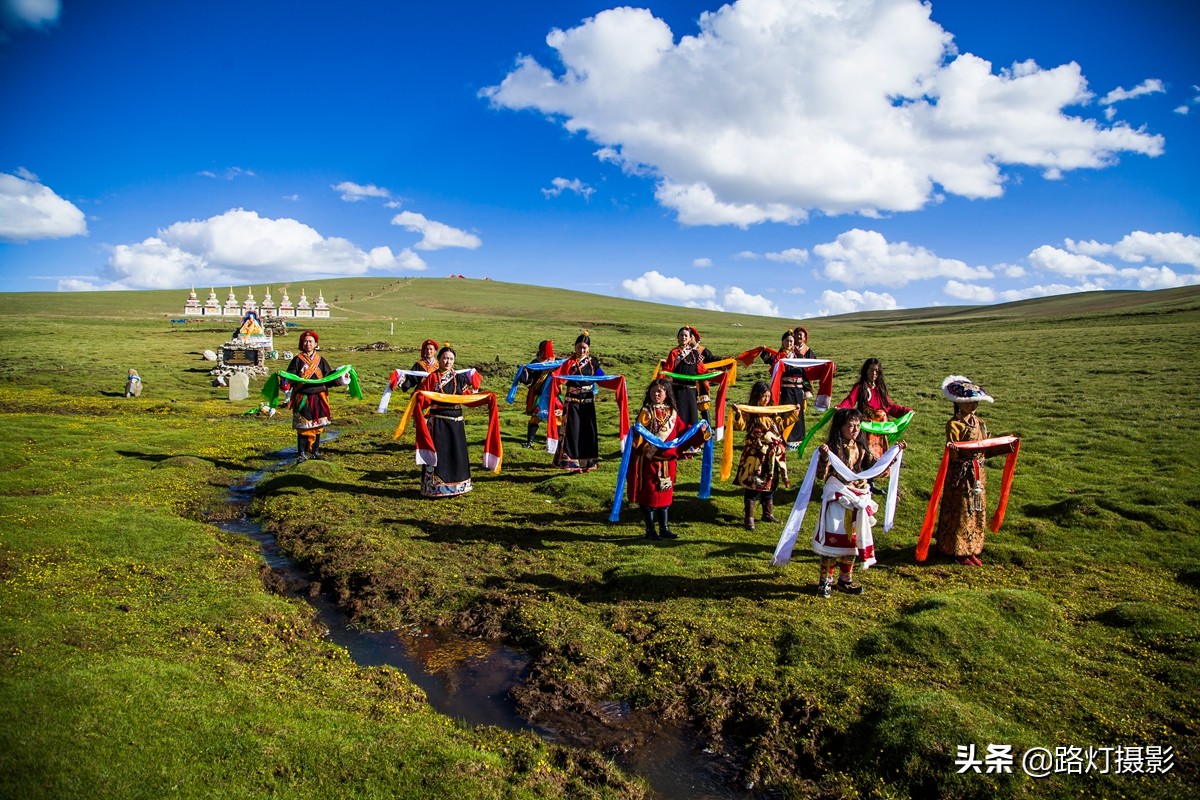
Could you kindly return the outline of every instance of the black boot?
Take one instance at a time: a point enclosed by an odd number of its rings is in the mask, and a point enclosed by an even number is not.
[[[539,426],[538,423],[529,423],[527,426],[527,438],[523,445],[524,448],[531,449],[534,447],[534,437]]]
[[[763,521],[767,522],[776,523],[780,520],[773,514],[774,504],[774,497],[773,493],[763,495]]]
[[[304,437],[302,433],[297,433],[297,463],[303,462],[308,458],[306,445]]]
[[[755,507],[756,501],[754,495],[746,495],[744,498],[744,528],[750,531],[755,531]]]
[[[658,539],[659,537],[655,529],[653,512],[654,510],[646,506],[640,506],[642,512],[645,528],[645,538],[650,539]]]
[[[324,460],[324,457],[320,453],[320,435],[319,433],[313,441],[311,453],[310,457],[317,460]]]
[[[663,507],[656,510],[658,518],[661,538],[668,539],[677,539],[678,535],[672,532],[668,526],[668,517],[669,507]]]

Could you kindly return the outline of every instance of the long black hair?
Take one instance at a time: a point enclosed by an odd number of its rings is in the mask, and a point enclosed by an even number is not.
[[[865,416],[868,416],[868,390],[871,385],[868,375],[869,369],[873,366],[878,367],[878,374],[874,382],[875,391],[879,392],[883,405],[887,405],[892,402],[887,388],[881,361],[877,358],[867,358],[860,369],[860,375],[857,383],[858,391],[856,403],[857,410]]]
[[[677,405],[670,379],[664,378],[656,378],[647,387],[642,405],[645,407],[652,405],[651,394],[656,387],[661,386],[665,392],[664,404],[669,407],[672,411],[677,411]]]
[[[756,405],[756,398],[765,393],[766,394],[767,404],[770,404],[772,398],[771,397],[770,385],[764,381],[757,381],[752,385],[749,395],[749,405]]]
[[[827,442],[829,449],[843,461],[847,461],[847,443],[842,434],[842,428],[848,422],[856,420],[861,423],[864,417],[856,408],[844,408],[836,410],[830,424],[830,429]],[[859,434],[855,442],[864,458],[864,462],[860,465],[846,464],[853,469],[859,469],[874,462],[869,450],[866,435],[860,428]]]

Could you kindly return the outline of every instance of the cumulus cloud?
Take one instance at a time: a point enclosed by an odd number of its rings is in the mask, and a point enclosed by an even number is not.
[[[767,316],[781,316],[778,307],[768,299],[760,295],[751,294],[736,286],[730,286],[718,292],[716,287],[706,284],[691,284],[677,277],[664,275],[656,270],[651,270],[636,278],[623,280],[620,285],[627,293],[638,299],[712,310]]]
[[[39,29],[44,28],[56,22],[61,11],[61,0],[0,0],[0,29],[13,30],[25,27]]]
[[[1069,252],[1049,245],[1042,245],[1030,253],[1027,258],[1033,268],[1067,276],[1110,275],[1117,273],[1115,268],[1086,254]]]
[[[541,190],[546,198],[555,197],[561,195],[565,191],[571,191],[581,196],[586,200],[595,192],[594,188],[584,183],[578,178],[572,179],[568,179],[560,177],[555,177],[551,182],[552,186]]]
[[[1133,231],[1114,244],[1101,243],[1094,240],[1085,241],[1065,240],[1067,248],[1070,252],[1093,256],[1114,255],[1128,263],[1143,263],[1147,261],[1186,265],[1200,269],[1200,237],[1176,232],[1151,233],[1143,231]]]
[[[598,144],[597,158],[619,164],[627,172],[654,176],[657,200],[687,225],[802,221],[813,209],[832,214],[917,210],[946,192],[975,199],[1002,195],[1007,165],[1033,166],[1052,178],[1074,169],[1106,167],[1125,152],[1156,156],[1163,151],[1163,137],[1063,112],[1092,98],[1077,63],[1045,69],[1028,60],[997,71],[990,62],[956,48],[951,35],[930,19],[930,7],[919,0],[847,0],[837,3],[738,0],[700,16],[698,34],[678,37],[648,10],[624,7],[605,10],[568,30],[552,29],[546,40],[562,64],[557,72],[524,55],[500,83],[480,92],[496,108],[538,110]]]
[[[764,255],[769,260],[783,263],[800,264],[806,263],[809,258],[809,254],[807,250],[799,248],[791,248],[776,252],[769,252]]]
[[[993,288],[966,283],[954,280],[948,280],[943,289],[945,294],[953,298],[971,303],[990,303],[995,300],[996,292]]]
[[[1094,281],[1075,285],[1059,284],[1037,285],[1016,289],[997,292],[997,299],[1006,302],[1012,302],[1039,297],[1094,291],[1106,290],[1105,283]]]
[[[760,295],[750,294],[738,287],[734,286],[723,292],[721,299],[722,310],[729,312],[775,317],[780,317],[780,310],[774,303]]]
[[[879,293],[868,291],[847,290],[840,292],[825,289],[819,300],[820,306],[816,316],[838,315],[862,311],[898,309],[897,300],[888,293]]]
[[[335,191],[340,193],[340,199],[347,202],[357,202],[371,198],[378,198],[387,199],[391,197],[390,191],[385,188],[378,187],[372,184],[363,185],[348,181],[344,181],[331,187]]]
[[[636,298],[646,300],[662,300],[675,303],[693,304],[714,300],[718,294],[714,286],[703,284],[689,284],[679,278],[666,276],[655,270],[650,270],[637,278],[623,280],[621,285],[624,290]]]
[[[411,232],[420,233],[423,238],[414,247],[420,250],[434,250],[452,247],[458,247],[472,250],[482,246],[482,241],[478,236],[436,221],[427,219],[424,215],[414,212],[403,212],[392,218],[392,224],[400,226]]]
[[[1178,274],[1168,266],[1154,267],[1126,268],[1119,270],[1119,277],[1135,282],[1139,289],[1148,290],[1171,288],[1188,285],[1194,285],[1200,283],[1200,275],[1194,274]]]
[[[71,237],[87,234],[87,227],[83,211],[40,182],[35,174],[21,168],[16,174],[0,174],[0,241],[15,242]]]
[[[693,259],[692,266],[699,268],[705,268],[713,266],[713,262],[710,258],[702,257]]]
[[[827,278],[852,286],[872,285],[901,286],[914,281],[932,278],[976,279],[994,277],[987,267],[971,267],[959,260],[941,258],[927,249],[904,242],[890,243],[879,232],[854,229],[840,234],[835,241],[814,246],[811,252],[824,260],[824,273]]]
[[[1130,90],[1119,87],[1109,92],[1099,101],[1101,105],[1110,105],[1147,94],[1165,92],[1165,87],[1162,81],[1158,79],[1147,79]]]
[[[59,282],[59,290],[90,289],[163,289],[199,285],[224,285],[249,284],[321,276],[360,276],[372,271],[396,273],[424,270],[426,266],[420,257],[408,250],[394,253],[386,246],[364,251],[343,238],[321,236],[316,230],[294,219],[267,219],[250,210],[234,209],[208,219],[174,223],[141,242],[115,246],[99,280],[93,283],[72,278]]]

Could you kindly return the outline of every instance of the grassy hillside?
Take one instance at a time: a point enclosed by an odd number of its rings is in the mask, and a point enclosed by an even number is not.
[[[421,339],[449,340],[499,395],[543,337],[565,351],[583,326],[610,372],[624,373],[636,398],[682,324],[695,325],[718,356],[777,341],[789,321],[660,306],[583,293],[460,279],[313,281],[335,308],[335,319],[317,322],[327,359],[356,366],[370,395],[364,403],[332,398],[340,438],[326,448],[332,460],[279,471],[264,484],[254,512],[368,626],[432,622],[510,639],[535,653],[535,667],[518,700],[531,716],[566,707],[585,717],[613,700],[698,724],[706,737],[745,752],[745,781],[784,797],[1189,797],[1196,793],[1200,494],[1184,464],[1200,439],[1200,425],[1189,406],[1199,387],[1182,359],[1200,346],[1200,289],[1074,295],[1000,306],[883,312],[804,321],[816,352],[840,364],[835,394],[847,391],[864,357],[881,357],[894,398],[915,408],[896,527],[876,534],[881,566],[859,575],[867,594],[824,601],[814,595],[816,563],[803,546],[783,569],[767,565],[781,526],[742,530],[740,489],[720,483],[706,502],[695,499],[698,463],[684,463],[673,513],[678,543],[642,541],[633,509],[615,526],[606,521],[618,456],[614,405],[601,402],[602,469],[582,476],[559,474],[545,452],[521,450],[525,422],[516,405],[504,408],[505,463],[499,476],[477,471],[475,492],[449,502],[419,500],[411,439],[392,442],[402,398],[386,417],[372,413],[388,370],[409,365]],[[263,592],[243,547],[196,520],[218,508],[217,486],[295,440],[286,420],[246,417],[210,383],[199,353],[226,340],[233,321],[175,324],[186,292],[0,295],[0,358],[15,381],[3,390],[7,426],[21,437],[0,459],[3,695],[9,709],[1,764],[25,796],[106,781],[113,764],[150,786],[228,784],[230,795],[262,791],[314,797],[339,771],[328,758],[296,759],[313,742],[282,733],[293,715],[330,756],[388,732],[417,711],[401,678],[351,667],[303,629],[304,612]],[[947,373],[968,374],[998,398],[982,412],[992,432],[1021,435],[1022,453],[1005,526],[989,536],[982,569],[911,557],[951,412],[938,387]],[[429,737],[442,760],[434,772],[487,796],[637,792],[599,762],[420,722],[408,740]],[[1175,748],[1170,774],[1051,774],[956,774],[958,746]],[[143,745],[216,709],[230,722],[167,738],[173,755]],[[361,755],[360,771],[406,759],[397,740]],[[128,366],[138,367],[147,387],[139,401],[116,397]],[[280,717],[263,719],[254,697],[286,704]],[[742,373],[731,399],[741,402],[761,368]],[[438,783],[413,795],[461,794],[458,783]],[[793,489],[779,498],[786,512],[805,464],[792,459]],[[100,764],[88,757],[96,736],[112,742]],[[477,458],[484,426],[473,416],[467,426]],[[302,713],[307,688],[324,712]]]

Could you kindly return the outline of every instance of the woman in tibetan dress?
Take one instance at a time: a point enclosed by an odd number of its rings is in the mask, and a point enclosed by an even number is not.
[[[787,449],[796,450],[806,435],[806,425],[804,412],[807,398],[812,397],[812,386],[804,368],[785,365],[780,380],[778,405],[798,405],[799,414],[787,437]],[[803,327],[799,326],[783,332],[778,353],[772,353],[765,349],[761,356],[764,362],[773,367],[779,359],[814,359],[819,358],[808,345],[808,331]]]
[[[937,527],[934,534],[937,550],[964,565],[980,566],[986,530],[986,478],[983,454],[953,450],[944,481]],[[980,402],[993,402],[993,397],[963,376],[950,376],[943,383],[943,394],[955,404],[954,413],[945,426],[947,442],[973,442],[988,439],[988,432],[983,420],[975,414]]]
[[[560,439],[552,463],[558,467],[574,471],[589,471],[595,469],[599,464],[598,430],[595,406],[595,385],[584,381],[563,381],[563,419],[560,428]],[[574,354],[555,370],[554,375],[604,377],[600,359],[590,354],[590,337],[586,331],[576,338]]]
[[[437,455],[436,466],[425,465],[420,490],[422,497],[441,498],[460,495],[471,491],[472,487],[464,417],[462,405],[433,402],[426,412],[426,420]],[[478,373],[460,374],[454,371],[456,353],[448,344],[437,353],[438,369],[426,377],[418,389],[450,395],[468,395],[477,393]]]
[[[325,383],[319,381],[335,371],[317,350],[319,338],[315,331],[307,330],[300,334],[299,345],[300,352],[292,358],[286,371],[296,376],[318,382],[304,383],[280,380],[280,390],[290,393],[288,404],[293,413],[293,427],[297,432],[297,462],[303,462],[309,458],[324,459],[319,449],[322,432],[331,422],[331,413],[328,401],[328,390],[330,386],[347,383],[349,378],[335,379]]]

